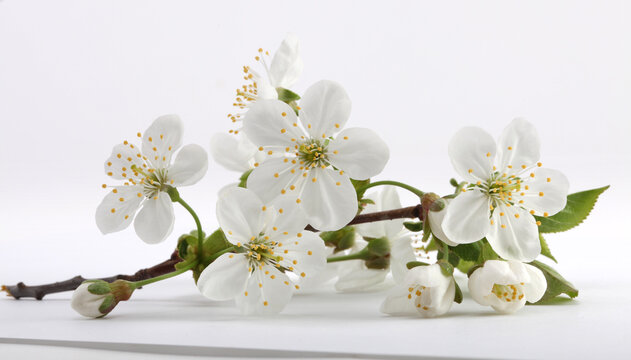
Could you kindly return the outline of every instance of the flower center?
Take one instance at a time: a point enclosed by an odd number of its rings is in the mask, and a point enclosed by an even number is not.
[[[486,193],[491,198],[493,207],[496,207],[500,204],[505,204],[514,205],[513,197],[513,193],[520,191],[521,187],[522,179],[514,175],[508,175],[504,173],[500,173],[496,171],[491,176],[485,183],[479,181],[475,184],[470,185],[476,187]]]
[[[523,282],[518,285],[514,285],[512,284],[508,285],[504,285],[494,284],[491,293],[495,295],[499,300],[506,302],[517,301],[522,300],[524,296],[523,289]]]
[[[327,149],[328,141],[322,142],[316,139],[310,139],[300,145],[298,151],[298,156],[302,163],[303,162],[306,169],[313,167],[325,167],[329,165],[327,153]]]
[[[408,288],[409,293],[407,297],[409,300],[413,300],[416,298],[420,298],[416,306],[416,307],[424,310],[428,310],[430,308],[422,301],[432,298],[429,296],[430,288],[423,286],[419,285],[415,285]],[[427,293],[424,298],[423,293]]]
[[[143,193],[147,198],[151,199],[156,197],[160,191],[165,191],[165,187],[167,186],[167,169],[141,169],[135,165],[132,165],[131,169],[134,171],[134,174],[141,178],[139,181],[134,181],[131,179],[134,184],[139,184],[143,185]]]
[[[262,233],[257,237],[253,237],[248,243],[243,245],[249,262],[249,266],[251,273],[256,267],[260,268],[264,265],[268,264],[276,267],[281,271],[289,270],[279,264],[283,259],[283,257],[275,254],[275,248],[283,245],[269,239],[270,238]]]

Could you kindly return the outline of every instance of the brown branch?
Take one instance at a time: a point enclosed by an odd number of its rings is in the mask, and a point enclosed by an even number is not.
[[[54,293],[69,291],[75,290],[81,283],[87,279],[79,275],[64,281],[44,285],[28,286],[21,282],[12,286],[2,286],[0,290],[8,292],[8,296],[12,296],[16,299],[25,298],[33,298],[40,300],[46,295]],[[110,282],[118,280],[137,281],[148,279],[175,271],[175,265],[182,261],[176,250],[169,259],[151,267],[139,270],[134,275],[117,275],[98,279]]]
[[[16,299],[25,298],[34,298],[40,301],[45,296],[49,294],[75,290],[81,283],[87,279],[79,275],[70,279],[64,281],[41,285],[32,286],[28,286],[21,282],[12,286],[2,286],[1,291],[7,292],[8,296],[12,296]],[[419,203],[419,205],[397,209],[371,213],[357,215],[348,225],[353,225],[372,222],[405,218],[417,218],[422,220],[423,216],[422,207]],[[99,279],[109,282],[121,279],[129,281],[139,281],[155,277],[175,271],[175,265],[182,261],[176,249],[170,259],[149,268],[139,270],[134,275],[116,275]],[[309,224],[304,230],[318,231]]]
[[[419,205],[397,209],[383,211],[358,215],[350,222],[346,225],[354,225],[378,221],[399,219],[406,218],[416,218],[422,220],[423,218],[422,206],[419,203]],[[310,225],[306,226],[305,230],[314,231],[319,231]]]

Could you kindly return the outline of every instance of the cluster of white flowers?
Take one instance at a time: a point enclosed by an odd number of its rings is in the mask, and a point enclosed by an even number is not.
[[[228,115],[238,128],[212,137],[210,151],[214,159],[226,168],[240,173],[241,182],[221,189],[216,207],[217,222],[227,243],[220,251],[206,255],[201,248],[188,270],[203,264],[196,277],[200,293],[212,300],[234,300],[243,313],[277,313],[285,307],[295,291],[334,280],[337,291],[354,291],[390,287],[380,311],[392,315],[413,314],[431,318],[445,313],[463,296],[448,259],[450,250],[462,244],[481,243],[495,256],[481,260],[469,271],[468,288],[472,300],[505,314],[540,300],[548,288],[543,271],[529,264],[542,252],[537,217],[549,217],[565,208],[569,184],[563,173],[543,167],[539,160],[539,138],[533,125],[522,119],[513,119],[496,142],[481,128],[468,127],[456,132],[447,149],[455,170],[465,181],[457,186],[456,194],[423,198],[416,230],[402,218],[377,219],[368,223],[349,225],[358,214],[386,213],[403,208],[393,181],[374,184],[368,180],[382,172],[389,158],[389,148],[374,131],[362,128],[344,128],[351,115],[351,101],[345,90],[335,82],[322,80],[307,88],[302,98],[290,89],[300,77],[303,66],[296,37],[288,36],[268,64],[269,52],[260,49],[256,59],[265,70],[261,74],[245,65],[243,78],[249,83],[237,90],[237,113]],[[147,243],[159,243],[169,237],[174,224],[173,201],[182,204],[195,217],[200,248],[205,245],[200,221],[187,203],[179,197],[178,187],[196,184],[207,171],[207,153],[197,145],[182,146],[182,125],[177,116],[159,117],[142,136],[141,147],[127,141],[115,146],[104,167],[107,175],[123,184],[103,187],[112,189],[97,208],[96,219],[100,231],[109,233],[125,229],[134,220],[136,234]],[[108,292],[87,292],[88,285],[78,288],[72,305],[85,316],[101,316],[112,308],[101,305]],[[347,236],[344,244],[323,241],[320,231]],[[443,255],[433,264],[425,263],[429,250],[437,250]],[[363,193],[372,185],[387,185],[379,192]]]

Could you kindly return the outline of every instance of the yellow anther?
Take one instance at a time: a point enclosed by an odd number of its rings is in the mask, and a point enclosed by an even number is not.
[[[286,112],[282,112],[281,115],[282,116],[284,117],[288,114]]]
[[[547,178],[546,180],[547,182],[551,182],[551,178]]]
[[[301,203],[301,199],[299,198],[297,198],[296,201],[296,203]]]
[[[541,221],[537,221],[536,224],[539,226],[541,226]]]
[[[514,149],[510,146],[509,145],[507,149],[509,150],[511,150]]]
[[[515,218],[519,218],[519,214],[514,214]]]
[[[305,277],[306,275],[303,271],[300,275],[301,277]]]
[[[344,140],[348,140],[348,137],[346,136],[343,137]]]
[[[539,196],[541,197],[545,195],[544,194],[543,192],[539,192]]]
[[[488,151],[486,154],[486,157],[490,157],[491,155],[490,151],[489,153]]]
[[[468,169],[468,173],[473,173],[473,169]]]
[[[545,212],[543,214],[544,217],[548,217],[549,215],[549,213]]]
[[[541,161],[540,163],[539,161],[537,164],[538,167],[541,167],[542,165]]]
[[[111,209],[111,213],[115,213],[116,210],[113,208]]]
[[[265,211],[267,209],[266,206],[262,206],[262,211]]]

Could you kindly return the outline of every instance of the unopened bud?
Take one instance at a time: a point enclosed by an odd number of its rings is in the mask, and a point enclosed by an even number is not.
[[[129,282],[122,280],[118,280],[112,283],[99,280],[94,281],[85,281],[74,291],[71,302],[72,308],[80,314],[86,317],[94,318],[103,317],[114,309],[118,302],[128,300],[134,291]]]

